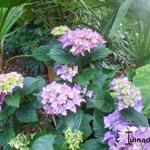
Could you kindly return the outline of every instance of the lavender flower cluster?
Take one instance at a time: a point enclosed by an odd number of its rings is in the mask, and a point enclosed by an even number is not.
[[[103,140],[103,141],[107,142],[110,150],[149,150],[150,144],[150,128],[146,128],[139,126],[133,122],[131,121],[127,121],[123,119],[119,111],[125,108],[132,107],[136,110],[140,112],[141,112],[143,107],[142,98],[140,92],[137,88],[132,85],[128,78],[120,78],[118,79],[114,79],[111,84],[111,90],[113,91],[112,95],[117,98],[118,102],[118,107],[113,113],[108,115],[104,117],[104,120],[105,128],[109,129],[105,134]],[[149,142],[142,142],[143,138],[148,139],[149,137]],[[133,133],[130,136],[131,141],[129,141],[129,135],[128,133],[129,131]],[[137,139],[137,138],[142,140],[139,142],[133,139]]]
[[[114,79],[111,83],[110,87],[111,93],[112,96],[117,99],[118,110],[120,111],[121,110],[125,108],[132,107],[136,110],[136,111],[141,112],[143,108],[143,104],[142,97],[140,91],[137,87],[133,86],[131,82],[129,81],[127,77],[122,78]]]
[[[84,56],[86,52],[87,53],[91,53],[92,49],[97,47],[101,45],[104,45],[106,42],[102,36],[97,32],[90,29],[85,28],[81,29],[78,28],[74,30],[68,30],[68,32],[64,32],[66,33],[60,37],[59,40],[62,44],[64,49],[65,48],[69,46],[71,46],[71,48],[70,52],[74,55],[80,55]]]
[[[58,67],[57,70],[57,75],[59,75],[61,79],[62,78],[64,80],[66,80],[72,82],[73,77],[75,77],[78,73],[78,66],[72,66],[66,65],[62,65]]]
[[[118,111],[115,111],[115,112],[105,117],[104,118],[105,127],[109,129],[110,130],[106,132],[103,140],[107,142],[109,147],[109,150],[149,150],[150,144],[150,128],[146,128],[139,126],[132,122],[126,121],[123,119]],[[149,139],[149,143],[145,141]],[[135,139],[140,139],[140,141],[138,141]],[[129,134],[127,133],[131,132],[131,134]]]
[[[85,101],[80,90],[75,87],[76,86],[71,87],[66,84],[67,83],[60,84],[53,81],[52,83],[43,88],[42,95],[42,101],[43,107],[45,111],[46,115],[47,114],[59,115],[57,114],[67,115],[67,110],[69,110],[73,112],[76,112],[76,108],[81,105],[81,103]]]
[[[4,98],[7,94],[11,94],[12,93],[14,88],[16,87],[20,87],[21,89],[23,86],[23,81],[24,79],[22,75],[17,73],[18,72],[13,72],[5,74],[0,74],[0,112],[3,104]]]

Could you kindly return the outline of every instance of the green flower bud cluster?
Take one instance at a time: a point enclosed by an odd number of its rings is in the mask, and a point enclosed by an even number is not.
[[[13,139],[8,143],[11,147],[16,149],[19,150],[29,150],[29,147],[28,147],[30,143],[30,140],[33,139],[33,138],[35,134],[27,135],[23,134],[25,133],[21,133],[19,134]]]
[[[54,28],[53,28],[51,32],[51,34],[55,35],[53,36],[58,36],[62,35],[70,29],[66,26],[59,26]]]
[[[83,141],[83,133],[82,132],[78,130],[73,132],[74,131],[70,128],[68,128],[65,132],[65,138],[67,143],[69,147],[68,146],[69,150],[79,150],[80,148],[80,143],[84,142]]]

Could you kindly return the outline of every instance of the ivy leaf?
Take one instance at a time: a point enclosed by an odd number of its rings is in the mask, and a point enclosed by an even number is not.
[[[149,127],[149,124],[147,119],[143,114],[136,111],[132,108],[127,108],[129,109],[125,109],[121,111],[121,113],[122,117],[126,120],[135,122],[136,124],[141,126],[148,127]]]
[[[31,150],[54,150],[54,145],[56,136],[51,134],[47,134],[49,135],[45,135],[38,138],[34,141],[31,147]]]
[[[20,104],[20,93],[19,92],[15,92],[11,95],[5,96],[5,101],[7,105],[12,106],[19,108]]]

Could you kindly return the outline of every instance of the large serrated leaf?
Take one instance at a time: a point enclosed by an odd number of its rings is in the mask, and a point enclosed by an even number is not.
[[[132,108],[129,108],[125,109],[120,112],[122,116],[125,120],[132,121],[138,125],[146,127],[149,127],[149,124],[147,119],[143,114],[136,111]]]
[[[150,64],[146,65],[137,69],[136,72],[136,74],[133,79],[133,82],[135,85],[136,86],[140,89],[143,99],[144,103],[144,113],[149,119],[150,117]]]
[[[34,141],[31,147],[31,150],[54,150],[54,145],[53,147],[55,140],[56,136],[51,134],[47,134],[49,135],[45,135],[38,138]]]

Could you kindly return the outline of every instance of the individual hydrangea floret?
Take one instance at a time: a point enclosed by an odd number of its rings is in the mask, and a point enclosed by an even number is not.
[[[81,103],[85,101],[83,97],[83,95],[80,90],[78,90],[75,86],[71,87],[69,86],[65,83],[61,84],[54,81],[52,83],[43,88],[42,95],[42,101],[43,107],[44,109],[46,114],[59,115],[57,114],[67,115],[67,110],[69,110],[73,112],[76,112],[76,108],[81,105]]]
[[[143,108],[143,103],[141,94],[139,89],[133,85],[132,84],[128,79],[127,77],[122,77],[124,78],[119,78],[115,79],[112,81],[110,86],[111,94],[113,97],[117,99],[117,101],[118,109],[121,110],[125,108],[132,107],[136,110],[136,111],[141,112]]]
[[[75,77],[78,73],[78,66],[73,66],[65,65],[61,65],[61,66],[57,68],[57,75],[59,75],[63,80],[67,80],[71,82],[72,82],[73,77]]]
[[[87,53],[91,53],[92,49],[97,47],[100,46],[104,45],[106,42],[102,36],[97,32],[90,29],[85,28],[81,29],[78,28],[74,30],[70,30],[60,37],[59,40],[62,43],[63,47],[63,48],[70,47],[71,47],[71,48],[70,52],[74,55],[80,55],[84,56]]]
[[[53,34],[55,36],[59,36],[64,34],[69,30],[71,30],[66,26],[59,26],[54,28],[53,28],[51,32],[51,34]]]
[[[83,141],[83,133],[80,131],[79,130],[75,131],[74,131],[70,128],[68,128],[65,132],[65,136],[66,142],[68,145],[69,150],[80,150],[80,145]]]

